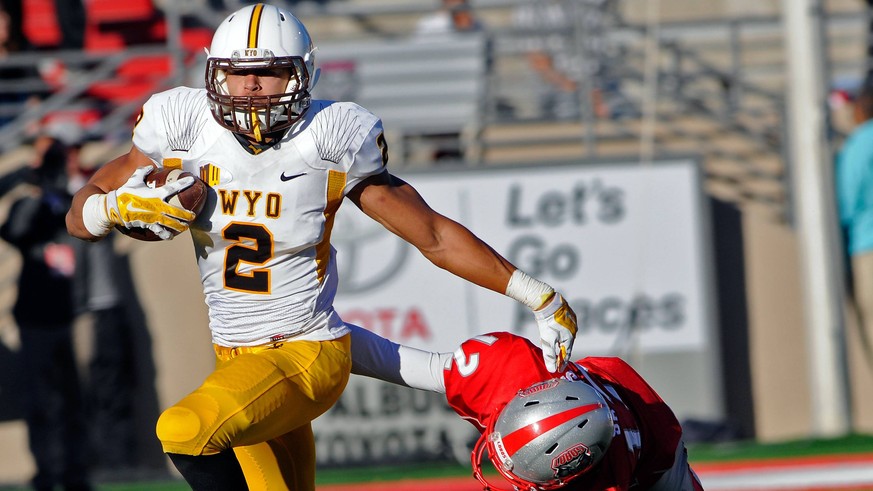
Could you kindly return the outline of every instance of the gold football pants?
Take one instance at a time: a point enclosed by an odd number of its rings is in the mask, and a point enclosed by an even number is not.
[[[338,399],[348,380],[350,369],[350,341],[347,335],[337,340],[281,342],[263,346],[231,348],[215,346],[217,361],[216,368],[196,390],[162,413],[157,424],[157,434],[165,452],[190,455],[207,455],[233,448],[240,462],[251,490],[314,490],[315,448],[310,422],[330,408]]]

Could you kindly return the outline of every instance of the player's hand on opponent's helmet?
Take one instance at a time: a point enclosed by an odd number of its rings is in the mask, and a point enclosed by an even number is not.
[[[576,316],[563,297],[559,294],[549,285],[529,276],[517,268],[512,274],[506,289],[506,295],[526,305],[534,311],[534,315],[538,326],[545,365],[550,372],[556,372],[565,368],[570,357],[577,330]]]
[[[105,236],[115,225],[127,228],[146,228],[164,240],[172,239],[174,235],[170,230],[180,233],[189,228],[189,222],[195,218],[195,214],[188,210],[169,204],[165,199],[194,184],[194,177],[186,177],[159,187],[150,187],[145,181],[146,176],[156,168],[150,166],[145,166],[137,169],[121,187],[106,194],[95,194],[87,198],[82,211],[83,222],[87,230],[96,237]]]
[[[577,330],[577,322],[575,314],[563,297],[556,291],[548,301],[539,309],[533,312],[538,326],[544,360],[547,368],[550,372],[555,372],[566,368],[573,346]]]

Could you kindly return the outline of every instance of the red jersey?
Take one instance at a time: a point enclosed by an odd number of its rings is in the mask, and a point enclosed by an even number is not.
[[[470,421],[483,432],[491,417],[520,390],[535,383],[559,377],[590,384],[599,390],[609,404],[616,422],[615,435],[603,459],[591,470],[568,484],[566,490],[582,490],[615,491],[633,489],[646,489],[656,482],[663,472],[671,468],[681,436],[681,428],[674,414],[659,396],[631,366],[617,357],[588,357],[576,362],[582,377],[570,369],[557,373],[549,373],[544,365],[541,350],[525,338],[504,332],[498,332],[478,336],[464,342],[455,352],[451,366],[444,371],[447,402],[461,417]]]

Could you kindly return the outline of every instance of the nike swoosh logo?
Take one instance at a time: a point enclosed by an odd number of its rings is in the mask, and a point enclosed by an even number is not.
[[[280,177],[281,181],[285,182],[296,178],[304,175],[307,173],[302,173],[294,175],[288,176],[283,172]]]

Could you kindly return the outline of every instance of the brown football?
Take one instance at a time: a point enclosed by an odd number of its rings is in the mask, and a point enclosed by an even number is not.
[[[187,176],[192,176],[195,180],[193,184],[179,192],[168,197],[166,201],[171,204],[192,211],[197,216],[202,211],[207,199],[208,187],[206,183],[190,172],[175,168],[162,168],[151,172],[146,176],[145,181],[150,187],[159,187]],[[138,227],[129,229],[119,226],[115,227],[125,235],[142,241],[157,241],[162,239],[148,229]],[[171,230],[171,233],[177,234]]]

